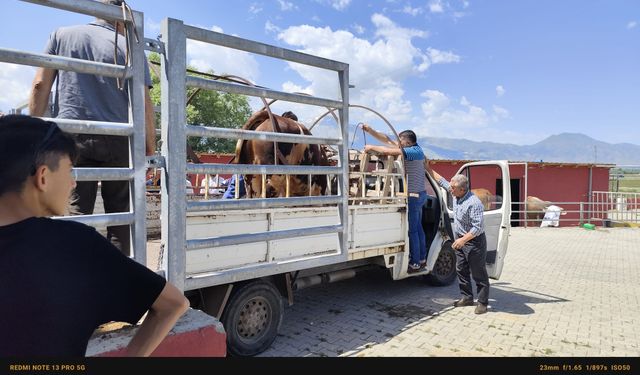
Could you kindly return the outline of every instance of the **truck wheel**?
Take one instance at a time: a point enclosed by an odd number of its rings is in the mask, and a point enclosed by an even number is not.
[[[228,302],[221,319],[227,335],[227,352],[233,356],[253,356],[262,352],[270,346],[276,337],[282,322],[284,308],[282,299],[277,289],[271,283],[263,281],[256,281],[241,286],[232,296]]]
[[[450,242],[444,243],[431,273],[425,277],[431,285],[438,286],[444,286],[449,285],[456,279],[456,256]]]

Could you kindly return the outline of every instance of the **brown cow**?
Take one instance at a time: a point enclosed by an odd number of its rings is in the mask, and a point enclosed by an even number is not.
[[[492,210],[491,206],[495,201],[495,195],[492,194],[488,189],[482,188],[477,188],[475,189],[471,189],[472,193],[477,196],[482,203],[485,211]]]
[[[292,143],[278,142],[277,154],[274,154],[274,142],[268,141],[239,140],[236,147],[236,155],[235,162],[239,164],[274,165],[276,160],[278,165],[330,165],[321,147],[315,144]],[[290,180],[290,196],[323,195],[327,194],[327,177],[323,175],[312,175],[310,188],[308,182],[308,175],[291,175]],[[287,117],[274,115],[276,131],[282,133],[312,135],[308,129],[293,119],[294,114],[285,113]],[[244,130],[250,130],[268,132],[273,132],[274,127],[266,110],[262,110],[253,114],[247,121],[243,127]],[[266,197],[286,197],[286,175],[266,175]],[[245,175],[244,179],[248,198],[262,197],[262,175]]]
[[[539,226],[541,222],[544,217],[548,207],[554,203],[547,201],[541,200],[540,198],[533,196],[527,196],[525,204],[526,218],[528,225]],[[562,215],[566,214],[566,212],[562,212]],[[562,211],[564,210],[561,208]]]

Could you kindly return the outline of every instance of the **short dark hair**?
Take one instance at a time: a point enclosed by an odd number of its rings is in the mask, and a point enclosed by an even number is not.
[[[399,135],[400,138],[404,138],[415,144],[416,142],[417,144],[417,137],[415,133],[411,130],[406,130],[399,133]]]
[[[10,192],[21,192],[29,176],[34,174],[40,166],[45,165],[53,171],[57,170],[61,156],[67,156],[74,162],[77,155],[77,147],[73,138],[59,129],[56,123],[29,116],[19,115],[9,115],[0,118],[0,196]]]
[[[294,121],[298,121],[298,117],[291,111],[287,111],[282,114],[282,117],[293,119]]]

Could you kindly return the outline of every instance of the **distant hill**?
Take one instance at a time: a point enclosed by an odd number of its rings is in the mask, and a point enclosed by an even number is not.
[[[517,161],[571,162],[578,163],[601,163],[625,165],[640,165],[640,146],[628,143],[612,144],[596,140],[583,134],[573,133],[563,133],[557,135],[553,135],[535,144],[523,146],[490,142],[477,142],[464,139],[441,138],[435,137],[419,137],[418,141],[430,158],[439,159],[488,160],[503,159]]]

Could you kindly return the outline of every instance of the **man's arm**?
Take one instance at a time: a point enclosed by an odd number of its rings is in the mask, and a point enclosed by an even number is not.
[[[431,176],[441,187],[445,188],[445,190],[450,191],[450,186],[449,182],[445,179],[428,165],[428,162],[429,161],[425,160],[425,169]]]
[[[367,152],[376,152],[384,155],[393,156],[397,156],[401,154],[402,152],[400,148],[398,147],[376,146],[374,145],[365,145],[364,151]]]
[[[475,237],[475,235],[471,232],[467,232],[465,235],[457,239],[453,242],[452,247],[453,249],[458,250],[462,248],[467,242]]]
[[[57,74],[57,70],[45,68],[38,68],[32,84],[32,89],[29,102],[29,111],[31,116],[43,117],[46,112],[49,102],[49,96],[54,81]]]
[[[455,240],[452,246],[455,249],[461,249],[467,242],[475,237],[480,234],[483,226],[483,206],[473,205],[469,209],[469,214],[471,219],[472,227],[465,235]]]
[[[156,148],[155,115],[152,102],[151,101],[149,89],[147,86],[145,89],[145,133],[146,155],[151,156],[155,154]]]
[[[158,296],[149,310],[146,317],[127,347],[126,352],[126,356],[149,356],[158,346],[173,327],[177,321],[189,307],[189,302],[177,288],[168,282],[167,282],[159,296]]]
[[[396,147],[400,147],[400,146],[399,142],[391,140],[387,135],[379,132],[372,128],[367,124],[362,123],[361,127],[362,129],[373,136],[379,141],[389,146]]]
[[[441,178],[443,177],[430,167],[429,160],[427,159],[425,159],[424,163],[425,171],[437,182],[439,182]]]

